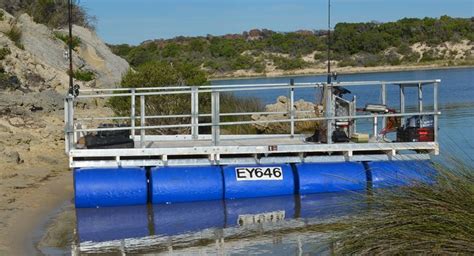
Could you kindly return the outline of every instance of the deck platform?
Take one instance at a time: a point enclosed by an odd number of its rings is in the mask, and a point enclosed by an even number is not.
[[[259,136],[240,138],[233,136],[226,139],[224,135],[218,146],[214,146],[212,140],[194,140],[190,139],[172,140],[173,136],[169,136],[165,139],[149,141],[143,148],[137,140],[135,148],[123,149],[75,149],[70,151],[70,158],[71,168],[88,167],[115,167],[120,166],[124,167],[135,166],[184,166],[246,164],[267,164],[300,163],[358,161],[403,160],[417,160],[428,159],[430,154],[439,154],[439,145],[435,142],[393,143],[349,143],[323,144],[306,142],[304,136],[287,137],[289,136]]]

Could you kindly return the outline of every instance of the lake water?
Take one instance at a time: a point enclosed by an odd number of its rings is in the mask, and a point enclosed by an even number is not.
[[[298,196],[222,201],[182,204],[75,210],[70,204],[52,222],[45,237],[38,247],[45,254],[67,254],[74,252],[115,255],[123,251],[133,254],[148,253],[180,255],[244,255],[253,254],[276,255],[331,255],[333,246],[328,231],[336,220],[348,218],[356,211],[367,208],[363,200],[354,200],[364,195],[351,193]],[[374,80],[383,81],[441,79],[439,94],[440,110],[443,114],[440,118],[440,132],[441,156],[434,159],[443,161],[450,156],[460,159],[468,164],[473,164],[474,145],[474,69],[470,68],[456,69],[361,74],[340,75],[337,81],[363,81]],[[353,88],[353,93],[357,93],[359,108],[368,102],[378,102],[380,98],[378,91],[362,88]],[[213,84],[234,84],[277,83],[288,82],[290,78],[260,78],[242,80],[214,81]],[[266,103],[273,103],[278,96],[288,94],[284,91],[261,94],[239,94],[244,97],[257,97]],[[310,101],[314,101],[317,91],[313,90],[302,90],[297,92],[296,97]],[[302,76],[294,78],[296,82],[324,82],[325,76]],[[388,105],[398,106],[398,92],[393,89],[388,89],[389,98]],[[413,92],[408,92],[407,99],[416,99]],[[423,93],[426,99],[433,94],[429,90]],[[426,107],[429,112],[431,101],[426,100]],[[75,246],[80,244],[80,249]]]
[[[439,138],[441,150],[441,156],[436,159],[452,158],[461,159],[466,163],[472,165],[474,160],[474,68],[461,68],[457,69],[424,70],[400,72],[370,73],[339,75],[338,82],[361,81],[396,81],[441,79],[439,90],[439,109],[442,113],[439,119]],[[357,95],[357,107],[362,108],[368,103],[379,103],[381,99],[379,90],[364,85],[364,87],[350,87],[352,94]],[[214,85],[277,83],[289,83],[291,77],[267,78],[227,80],[213,81]],[[256,97],[262,100],[265,104],[274,103],[279,95],[288,96],[288,90],[271,90],[264,93],[244,92],[239,94],[244,97]],[[396,86],[387,86],[387,105],[395,109],[399,108],[399,93]],[[300,89],[295,92],[295,99],[303,99],[307,101],[315,102],[319,90],[313,89]],[[292,77],[296,83],[317,82],[326,82],[326,76],[322,75],[315,76],[302,76]],[[433,95],[432,86],[423,91],[424,103],[424,111],[432,111]],[[417,101],[417,89],[406,89],[406,100],[407,108],[415,108]]]

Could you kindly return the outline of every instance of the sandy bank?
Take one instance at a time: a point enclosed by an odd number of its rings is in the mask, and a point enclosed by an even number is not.
[[[406,71],[425,70],[445,69],[462,68],[469,68],[474,67],[474,65],[447,66],[443,64],[429,64],[425,65],[415,65],[393,66],[364,67],[349,67],[333,68],[333,72],[336,72],[340,74],[369,73],[394,72]],[[318,75],[322,75],[327,74],[327,69],[323,68],[307,68],[303,69],[290,71],[275,71],[264,73],[258,73],[247,71],[239,71],[227,74],[216,76],[211,76],[211,80],[230,80],[235,79],[258,78],[265,78],[286,77],[297,76]]]

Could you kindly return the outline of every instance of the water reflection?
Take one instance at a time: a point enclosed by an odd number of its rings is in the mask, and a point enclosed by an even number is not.
[[[321,237],[329,236],[316,230],[307,229],[310,225],[326,224],[347,216],[353,215],[355,211],[365,208],[365,202],[359,199],[364,195],[351,192],[312,195],[246,199],[161,205],[89,209],[76,209],[77,225],[77,234],[75,250],[84,253],[101,253],[122,251],[133,252],[159,252],[182,249],[188,251],[190,247],[198,246],[200,251],[210,250],[209,254],[214,254],[216,250],[224,248],[227,253],[229,249],[234,253],[240,250],[245,254],[250,246],[260,252],[283,255],[289,250],[294,252],[296,246],[312,248],[316,247],[323,251],[329,248],[326,240]],[[284,236],[286,243],[293,240],[302,240],[295,244],[284,246],[274,246]],[[321,238],[316,240],[308,240],[309,236]],[[268,243],[268,239],[274,242]]]

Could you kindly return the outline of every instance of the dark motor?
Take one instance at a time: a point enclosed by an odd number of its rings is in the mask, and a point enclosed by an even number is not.
[[[397,142],[430,142],[434,141],[434,116],[414,116],[407,119],[403,127],[398,128],[397,133]]]

